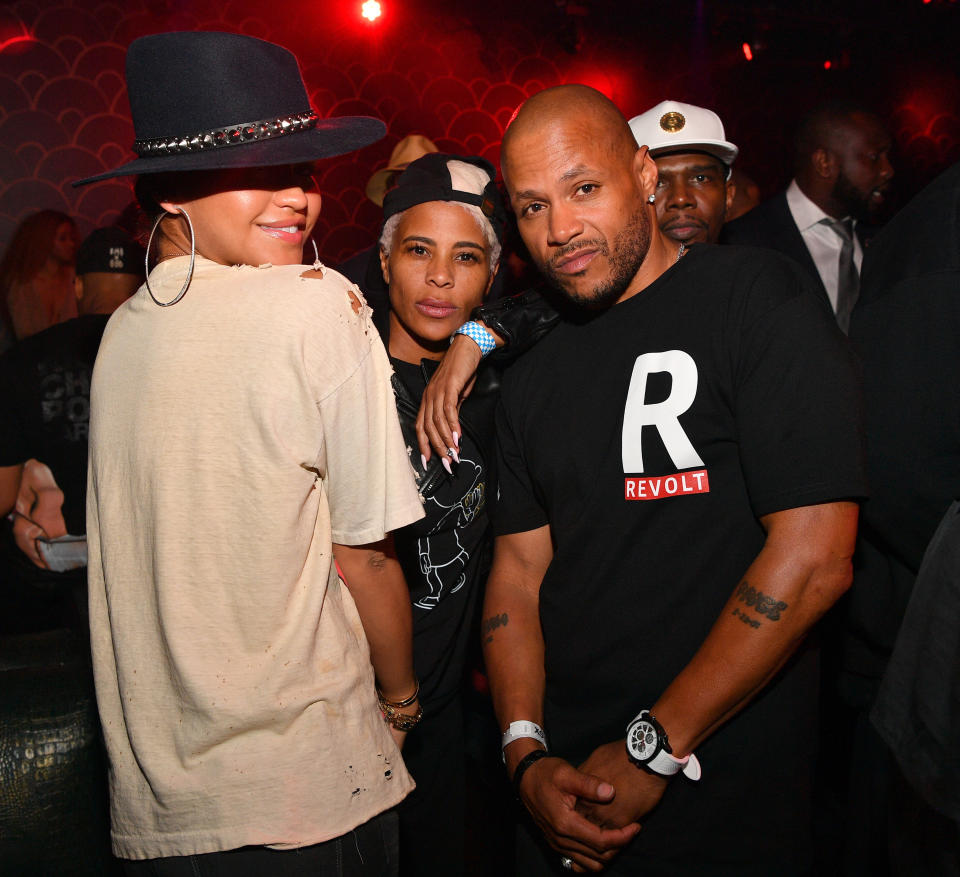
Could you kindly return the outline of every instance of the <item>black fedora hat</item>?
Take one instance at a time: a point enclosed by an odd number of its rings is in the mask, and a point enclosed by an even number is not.
[[[119,176],[294,164],[345,154],[381,139],[387,130],[381,120],[362,116],[321,119],[311,107],[295,56],[283,47],[249,36],[218,32],[167,32],[138,38],[127,49],[126,79],[136,139],[133,148],[138,158],[110,171],[72,183],[77,186]]]

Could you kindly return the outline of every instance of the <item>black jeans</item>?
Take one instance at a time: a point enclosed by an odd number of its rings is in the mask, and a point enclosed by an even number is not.
[[[416,788],[398,807],[400,831],[401,877],[461,877],[466,873],[465,856],[465,750],[462,701],[459,695],[438,709],[429,704],[424,704],[424,720],[408,736],[403,749],[404,762],[417,784]]]
[[[249,846],[234,850],[185,856],[123,862],[126,877],[396,877],[398,870],[398,818],[394,809],[377,816],[342,836],[322,843],[290,850],[276,850],[258,846]]]

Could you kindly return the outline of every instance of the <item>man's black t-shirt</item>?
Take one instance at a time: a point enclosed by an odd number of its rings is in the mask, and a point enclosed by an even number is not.
[[[55,325],[24,340],[0,359],[0,398],[3,408],[0,430],[0,466],[16,465],[32,458],[48,465],[64,494],[63,512],[68,533],[80,535],[86,532],[85,507],[90,382],[93,365],[109,315],[90,314]]]
[[[546,664],[545,718],[551,747],[576,764],[602,743],[624,738],[625,726],[640,709],[649,707],[690,660],[765,540],[759,517],[782,510],[864,495],[859,393],[852,352],[800,270],[779,255],[753,249],[699,245],[642,292],[583,323],[564,322],[507,373],[498,420],[500,496],[495,526],[500,535],[550,525],[556,552],[539,591]],[[806,837],[810,772],[816,753],[816,655],[800,654],[761,696],[698,749],[704,776],[698,785],[676,778],[615,870],[643,861],[639,874],[795,873],[809,858]]]

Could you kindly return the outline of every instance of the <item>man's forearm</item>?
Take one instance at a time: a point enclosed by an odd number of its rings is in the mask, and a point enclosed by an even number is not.
[[[513,721],[526,720],[543,725],[542,708],[544,687],[543,644],[536,604],[532,605],[525,595],[519,598],[515,590],[508,594],[509,586],[505,581],[499,587],[491,577],[484,608],[482,630],[484,657],[491,687],[495,711],[502,731]],[[506,753],[508,773],[511,777],[516,763],[528,751],[536,747],[535,741],[525,738],[509,746]]]
[[[766,544],[739,583],[698,652],[650,708],[668,733],[675,755],[686,755],[757,695],[789,658],[812,626],[848,587],[852,576],[851,559],[856,531],[857,509],[854,503],[836,503],[779,513],[769,530]]]
[[[358,611],[369,645],[372,665],[382,693],[388,700],[401,701],[412,695],[415,685],[412,650],[412,619],[409,591],[393,548],[392,538],[363,547],[334,544],[334,554]]]
[[[516,537],[500,537],[486,592],[481,635],[485,661],[495,709],[502,731],[513,721],[528,720],[543,726],[544,662],[544,647],[539,617],[539,587],[545,564],[525,562],[505,547],[504,542]],[[512,776],[516,763],[531,749],[538,748],[536,742],[524,737],[507,747],[506,756],[508,774]]]

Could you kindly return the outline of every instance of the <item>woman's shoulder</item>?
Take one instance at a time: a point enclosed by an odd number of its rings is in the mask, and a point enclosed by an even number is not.
[[[232,281],[271,291],[294,299],[301,298],[309,303],[316,293],[337,291],[346,293],[356,288],[353,283],[337,271],[322,264],[317,267],[302,264],[288,265],[268,265],[217,266],[223,273],[220,278],[230,280],[228,272],[235,272]]]
[[[230,295],[237,301],[242,298],[252,317],[269,321],[278,320],[295,326],[327,321],[337,324],[347,321],[353,322],[355,317],[365,317],[369,309],[361,292],[352,282],[335,270],[322,265],[318,268],[301,264],[280,266],[270,265],[252,266],[248,265],[224,266],[198,260],[195,280],[203,284],[209,294],[223,292]]]
[[[266,270],[270,280],[264,303],[272,312],[272,317],[285,324],[290,332],[322,350],[325,356],[336,351],[347,359],[353,359],[355,354],[364,356],[375,341],[379,343],[379,335],[372,322],[372,311],[358,286],[336,270],[323,266],[292,265],[272,267]]]

